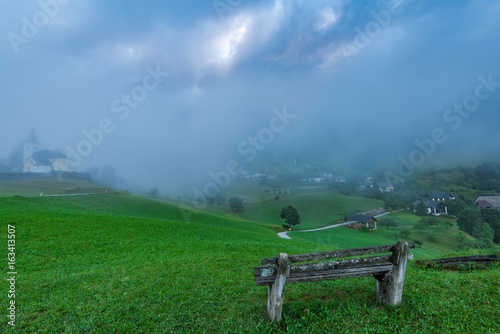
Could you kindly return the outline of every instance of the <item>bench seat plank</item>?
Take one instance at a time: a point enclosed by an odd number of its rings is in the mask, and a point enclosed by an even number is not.
[[[389,263],[374,265],[340,269],[306,272],[290,273],[286,280],[286,283],[293,283],[308,282],[339,279],[343,278],[358,277],[374,275],[382,275],[392,270],[392,264]],[[262,267],[256,267],[256,276],[255,278],[257,286],[270,285],[274,283],[276,276],[258,276],[257,270],[262,273]]]
[[[361,258],[332,261],[328,261],[316,263],[305,263],[291,266],[290,273],[311,272],[317,272],[336,269],[357,267],[369,265],[373,265],[392,262],[392,255],[384,255],[382,256],[377,256]],[[264,277],[275,276],[277,271],[277,266],[263,266],[261,267],[255,267],[254,270],[255,277]]]

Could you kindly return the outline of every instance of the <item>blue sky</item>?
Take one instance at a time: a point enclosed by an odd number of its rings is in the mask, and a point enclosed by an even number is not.
[[[75,150],[92,130],[109,120],[107,131],[92,144],[91,151],[75,168],[80,171],[93,166],[113,165],[118,173],[148,187],[161,177],[166,187],[189,180],[203,184],[209,172],[222,169],[228,161],[245,159],[237,147],[267,127],[274,116],[273,110],[285,108],[296,117],[258,152],[262,156],[288,152],[304,157],[317,153],[328,158],[336,168],[344,168],[367,157],[397,167],[399,156],[408,157],[417,147],[414,141],[427,139],[437,127],[445,130],[447,138],[425,162],[436,164],[463,151],[471,155],[498,156],[500,87],[493,86],[494,91],[454,129],[457,114],[446,114],[446,110],[474,94],[480,78],[500,83],[500,1],[352,1],[250,1],[246,0],[194,1],[83,1],[73,0],[11,1],[1,0],[0,5],[0,65],[1,112],[0,133],[0,158],[6,157],[17,143],[24,141],[33,126],[43,146],[66,153],[69,147]],[[133,101],[125,118],[123,97],[134,92],[140,101]],[[163,73],[158,81],[152,82],[151,71]],[[144,79],[151,89],[144,90]]]

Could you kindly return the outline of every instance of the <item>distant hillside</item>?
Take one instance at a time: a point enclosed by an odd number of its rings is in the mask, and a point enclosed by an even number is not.
[[[37,179],[23,180],[0,181],[0,196],[37,196],[43,193],[44,195],[63,194],[88,193],[101,192],[112,190],[111,188],[99,185],[89,181],[53,176],[53,177]]]

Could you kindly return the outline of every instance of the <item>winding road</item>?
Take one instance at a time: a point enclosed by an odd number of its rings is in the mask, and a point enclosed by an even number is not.
[[[304,230],[292,231],[293,232],[311,232],[323,230],[341,226],[344,226],[353,223],[353,221],[343,223],[329,226],[315,229],[308,230]],[[281,238],[288,239],[293,239],[287,234],[290,232],[280,232],[276,234]],[[394,211],[390,212],[386,212],[382,214],[373,217],[377,218],[394,212],[396,212],[403,211],[404,209]]]

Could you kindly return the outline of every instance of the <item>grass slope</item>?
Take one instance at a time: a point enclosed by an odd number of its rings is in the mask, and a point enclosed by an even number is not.
[[[428,227],[422,231],[414,229],[413,224],[423,218],[407,211],[401,211],[392,213],[383,217],[392,219],[400,225],[396,228],[392,228],[388,229],[379,225],[378,229],[373,231],[351,229],[343,226],[314,232],[290,232],[288,235],[293,239],[298,239],[325,245],[333,249],[340,249],[373,246],[377,245],[394,243],[398,240],[403,239],[398,233],[403,229],[408,229],[411,233],[405,240],[411,242],[416,239],[423,241],[423,246],[413,250],[416,258],[424,259],[435,258],[447,254],[453,254],[456,250],[461,238],[472,239],[474,238],[467,236],[460,232],[454,220],[446,218],[440,218],[441,221],[448,220],[454,224],[448,229],[432,227]]]
[[[500,269],[496,267],[488,271],[452,272],[419,269],[409,264],[403,305],[397,309],[378,306],[375,301],[375,286],[373,278],[366,278],[288,285],[286,289],[283,321],[280,325],[268,324],[264,316],[267,298],[267,288],[255,286],[252,267],[260,265],[260,258],[278,255],[281,251],[294,254],[328,250],[325,246],[301,240],[278,239],[273,231],[248,222],[232,220],[194,212],[187,223],[177,207],[121,193],[109,193],[85,196],[28,198],[10,197],[0,198],[1,243],[7,245],[7,224],[16,225],[16,269],[18,273],[16,284],[16,332],[133,332],[216,333],[225,332],[365,333],[456,333],[492,333],[500,331],[498,311],[500,307]],[[4,306],[9,302],[5,293],[0,300]],[[6,259],[2,265],[6,273]],[[1,326],[7,328],[5,319]]]
[[[58,179],[56,176],[51,178],[26,180],[0,181],[0,197],[5,196],[12,196],[16,195],[21,196],[39,196],[41,192],[46,195],[59,194],[90,193],[99,192],[103,192],[111,189],[88,181],[68,179]]]
[[[324,191],[320,192],[311,192],[301,193],[296,195],[284,197],[280,200],[270,199],[265,202],[248,204],[241,216],[249,220],[279,225],[285,223],[280,217],[281,208],[290,205],[296,208],[301,218],[301,224],[294,227],[296,229],[312,229],[328,225],[335,221],[353,213],[357,213],[383,206],[383,202],[379,200],[343,195],[335,191]]]

